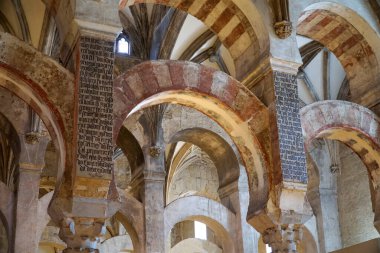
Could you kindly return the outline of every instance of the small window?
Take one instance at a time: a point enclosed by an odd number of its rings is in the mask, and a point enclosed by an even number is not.
[[[127,36],[123,33],[122,33],[117,37],[116,44],[116,53],[125,54],[126,54],[130,55],[131,51],[131,49],[130,42]]]
[[[196,221],[194,222],[195,234],[195,238],[205,240],[207,240],[207,226],[203,223]]]

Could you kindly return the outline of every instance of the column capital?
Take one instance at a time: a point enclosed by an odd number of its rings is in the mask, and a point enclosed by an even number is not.
[[[262,236],[264,243],[269,245],[272,249],[272,253],[297,253],[297,245],[302,239],[303,234],[301,225],[295,224],[285,224],[283,225],[279,225],[269,228],[265,230]]]
[[[104,219],[82,218],[72,217],[74,218],[66,218],[62,220],[60,229],[59,236],[62,240],[66,242],[68,248],[62,251],[66,253],[83,252],[99,252],[97,248],[100,241],[100,236],[103,236],[106,232],[106,228],[104,224]]]

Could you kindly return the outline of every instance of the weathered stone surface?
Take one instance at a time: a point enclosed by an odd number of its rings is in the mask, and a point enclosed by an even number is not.
[[[283,180],[303,183],[307,183],[306,157],[303,144],[301,124],[299,113],[299,107],[297,87],[296,76],[288,73],[283,73],[275,71],[274,74],[274,88],[276,100],[277,124],[279,138],[281,166]]]
[[[140,107],[168,102],[174,102],[194,108],[206,114],[221,125],[234,141],[246,166],[250,188],[252,193],[251,197],[255,196],[252,205],[260,206],[260,201],[265,203],[268,190],[267,185],[267,171],[269,151],[263,149],[255,135],[267,129],[269,123],[267,110],[263,104],[251,93],[235,80],[229,77],[225,78],[223,74],[203,66],[192,63],[175,61],[152,61],[138,65],[116,78],[114,86],[114,141],[116,141],[121,125],[134,106]],[[202,78],[193,78],[200,81],[188,87],[185,81],[186,77],[184,69],[190,65],[202,69],[194,74],[203,73]],[[172,87],[158,83],[161,79],[156,77],[154,69],[161,65],[166,66],[169,70]],[[257,121],[265,123],[259,129],[249,127]],[[217,88],[211,89],[214,82],[222,82],[219,86],[214,86],[225,91],[221,93]],[[211,85],[204,81],[212,80]],[[267,144],[261,144],[265,147],[271,146]],[[243,99],[243,103],[238,99]]]
[[[269,39],[266,34],[258,33],[259,28],[253,25],[240,6],[233,1],[195,1],[191,2],[187,1],[169,1],[145,0],[141,1],[131,0],[124,0],[119,2],[119,8],[122,9],[135,4],[144,3],[153,3],[162,4],[180,9],[192,15],[205,23],[212,30],[217,34],[222,43],[230,53],[235,64],[237,79],[241,80],[253,69],[263,56],[268,54],[268,48],[261,44],[261,40]],[[256,6],[248,6],[253,9]],[[256,21],[261,23],[261,20]]]
[[[168,238],[171,228],[178,222],[188,219],[192,220],[196,217],[200,221],[204,221],[218,235],[222,242],[224,250],[228,252],[235,252],[235,245],[233,241],[234,235],[236,218],[234,214],[218,202],[199,196],[190,196],[178,199],[169,204],[165,209],[165,231],[164,229],[165,238]]]
[[[358,26],[362,27],[361,22],[353,23],[345,17],[354,20],[356,13],[351,14],[352,10],[345,9],[344,7],[340,7],[340,13],[333,12],[333,9],[337,10],[337,7],[331,7],[331,10],[327,10],[322,7],[321,9],[313,9],[303,12],[299,18],[297,28],[297,32],[302,35],[309,37],[321,43],[333,53],[339,60],[346,72],[349,82],[352,96],[351,100],[356,103],[366,106],[371,106],[376,103],[379,91],[376,85],[380,79],[379,70],[379,66],[376,49],[374,47],[371,28],[367,27],[366,31],[357,29]],[[367,92],[371,89],[371,93]]]

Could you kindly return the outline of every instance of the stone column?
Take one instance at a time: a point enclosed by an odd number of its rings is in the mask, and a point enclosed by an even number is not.
[[[15,248],[15,252],[37,252],[38,246],[39,238],[36,238],[38,223],[38,219],[37,215],[38,209],[39,184],[40,180],[40,175],[44,165],[38,165],[21,163],[19,170],[19,180],[17,197],[16,220]]]
[[[280,225],[268,229],[262,234],[264,243],[268,244],[271,248],[273,253],[297,253],[296,244],[299,243],[302,238],[302,230],[299,226],[291,224],[285,225]]]
[[[235,243],[235,248],[237,252],[237,253],[241,253],[244,252],[244,247],[242,227],[242,221],[243,223],[241,212],[240,203],[240,199],[238,186],[238,182],[234,182],[230,184],[218,189],[219,196],[221,200],[221,203],[228,208],[232,209],[236,214],[236,218],[235,237],[234,239]]]
[[[146,253],[165,253],[165,243],[166,239],[164,233],[164,212],[165,202],[164,194],[165,180],[164,151],[163,147],[155,146],[143,148],[145,160],[143,200],[145,212],[145,224],[146,238],[145,242],[146,246]]]
[[[319,248],[321,253],[334,251],[342,248],[337,197],[337,176],[336,172],[332,169],[334,165],[331,156],[330,152],[325,141],[318,142],[313,142],[316,144],[314,148],[309,150],[312,167],[310,167],[310,182],[307,196],[316,217],[317,226],[319,241]]]
[[[15,252],[37,252],[40,238],[37,238],[38,225],[38,211],[39,189],[40,177],[42,170],[44,167],[44,159],[46,147],[48,142],[47,138],[40,139],[38,138],[32,141],[28,138],[26,139],[21,137],[21,150],[19,166],[19,174],[17,190],[16,218],[15,239]]]

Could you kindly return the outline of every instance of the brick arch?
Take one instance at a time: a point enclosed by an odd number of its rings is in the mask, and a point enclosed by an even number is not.
[[[192,1],[182,0],[177,1],[165,0],[121,0],[119,4],[119,9],[123,9],[128,6],[141,3],[158,4],[166,5],[170,7],[177,8],[190,14],[200,20],[214,32],[229,52],[235,64],[236,74],[236,79],[241,80],[254,70],[260,60],[269,55],[269,36],[267,31],[263,29],[264,25],[259,13],[253,4],[248,1],[239,0],[238,2],[231,0],[222,0],[208,1],[196,0]],[[247,16],[245,12],[250,12]]]
[[[311,104],[301,109],[301,121],[305,142],[306,149],[310,150],[312,147],[312,141],[317,138],[325,138],[340,141],[350,147],[360,158],[366,167],[372,182],[372,187],[370,187],[375,213],[375,224],[380,232],[380,220],[379,222],[380,207],[378,199],[380,200],[380,194],[379,190],[380,182],[380,119],[372,112],[366,108],[356,104],[344,101],[333,100],[327,101],[318,102]]]
[[[114,141],[118,139],[120,129],[127,116],[134,111],[162,103],[175,103],[190,107],[203,113],[219,124],[233,140],[245,165],[247,172],[250,189],[250,204],[258,209],[265,206],[268,195],[268,175],[269,153],[264,150],[269,141],[265,138],[260,143],[263,133],[267,133],[269,128],[268,109],[247,89],[234,79],[224,73],[202,65],[189,62],[169,61],[148,61],[134,67],[116,78],[114,84]]]
[[[375,32],[368,23],[355,12],[347,7],[333,3],[326,3],[322,2],[309,6],[301,14],[298,20],[297,29],[297,33],[310,38],[319,42],[331,51],[338,59],[342,65],[347,75],[350,85],[353,102],[366,106],[371,106],[379,96],[380,90],[377,84],[380,79],[380,69],[379,65],[380,55],[377,49],[380,45],[380,41]],[[372,93],[376,91],[377,97]]]
[[[74,109],[73,103],[74,99],[73,91],[74,85],[74,79],[73,75],[53,60],[39,52],[30,46],[11,35],[0,32],[0,87],[3,87],[11,92],[27,103],[39,116],[44,123],[56,147],[60,153],[60,162],[58,177],[59,180],[63,174],[64,167],[72,167],[71,160],[71,153],[68,148],[72,139],[72,120]],[[59,91],[66,87],[67,94],[63,94]]]

